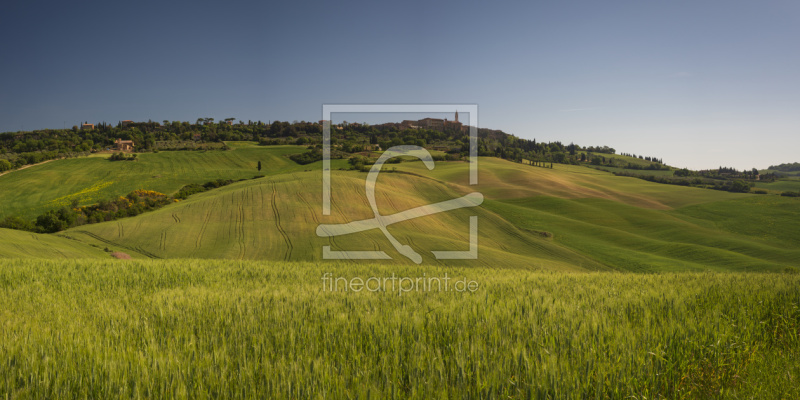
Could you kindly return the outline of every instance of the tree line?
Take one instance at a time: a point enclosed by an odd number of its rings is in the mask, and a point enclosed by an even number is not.
[[[774,170],[784,172],[795,172],[800,171],[800,162],[795,162],[793,163],[785,163],[777,165],[770,166],[768,169],[770,170]]]
[[[615,176],[622,176],[633,177],[657,183],[704,188],[740,193],[745,193],[749,192],[753,186],[753,183],[741,180],[721,180],[702,177],[697,176],[693,177],[685,177],[680,175],[672,176],[662,176],[636,174],[624,171],[617,171],[613,172]]]
[[[323,125],[318,122],[296,121],[237,121],[232,116],[216,123],[214,118],[202,117],[191,123],[187,121],[138,122],[96,123],[93,129],[81,129],[77,124],[70,129],[48,129],[29,132],[0,133],[0,171],[13,169],[51,159],[78,156],[113,148],[115,139],[132,140],[136,145],[136,153],[170,149],[197,149],[197,143],[217,143],[225,141],[255,141],[263,145],[303,145],[313,147],[321,145]],[[331,144],[344,153],[358,153],[376,145],[383,149],[399,145],[415,145],[442,149],[446,154],[468,156],[470,137],[463,129],[448,127],[442,130],[422,129],[401,129],[398,124],[371,125],[342,123],[331,127]],[[523,159],[535,159],[543,162],[566,163],[586,162],[577,153],[586,152],[603,156],[616,154],[616,150],[607,146],[582,146],[572,143],[565,145],[559,141],[545,142],[520,138],[502,131],[478,127],[478,155],[492,156],[519,162]],[[661,160],[653,157],[640,158],[662,164]],[[617,166],[627,168],[627,164]]]

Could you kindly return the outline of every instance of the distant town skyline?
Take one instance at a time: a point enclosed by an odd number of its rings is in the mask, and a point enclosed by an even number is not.
[[[800,31],[800,3],[776,0],[756,3],[735,1],[514,3],[413,2],[283,3],[147,2],[125,3],[77,2],[40,5],[24,2],[0,3],[0,51],[8,57],[0,66],[0,132],[69,127],[80,122],[168,120],[195,121],[199,116],[243,120],[319,121],[323,104],[350,103],[479,104],[479,127],[499,129],[522,138],[615,147],[619,151],[656,156],[677,167],[700,169],[728,166],[744,169],[800,160],[800,52],[795,51]]]

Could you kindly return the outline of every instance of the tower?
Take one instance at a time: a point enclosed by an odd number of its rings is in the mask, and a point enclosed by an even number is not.
[[[458,117],[458,113],[456,109],[455,116],[455,121],[453,122],[457,123],[459,122]]]

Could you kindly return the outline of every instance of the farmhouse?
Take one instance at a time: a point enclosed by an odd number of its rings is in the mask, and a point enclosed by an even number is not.
[[[93,130],[94,128],[94,124],[87,123],[83,123],[81,127],[82,130]]]
[[[118,151],[122,151],[124,152],[129,151],[133,151],[134,143],[133,141],[129,140],[123,140],[119,138],[115,141],[115,144]]]

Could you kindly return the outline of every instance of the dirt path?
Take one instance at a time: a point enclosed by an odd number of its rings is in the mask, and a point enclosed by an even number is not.
[[[41,165],[52,161],[60,160],[61,158],[57,159],[53,159],[34,164],[31,164],[25,165],[17,169],[11,170],[4,172],[0,173],[0,177],[9,173],[22,170],[25,169],[35,166]]]

